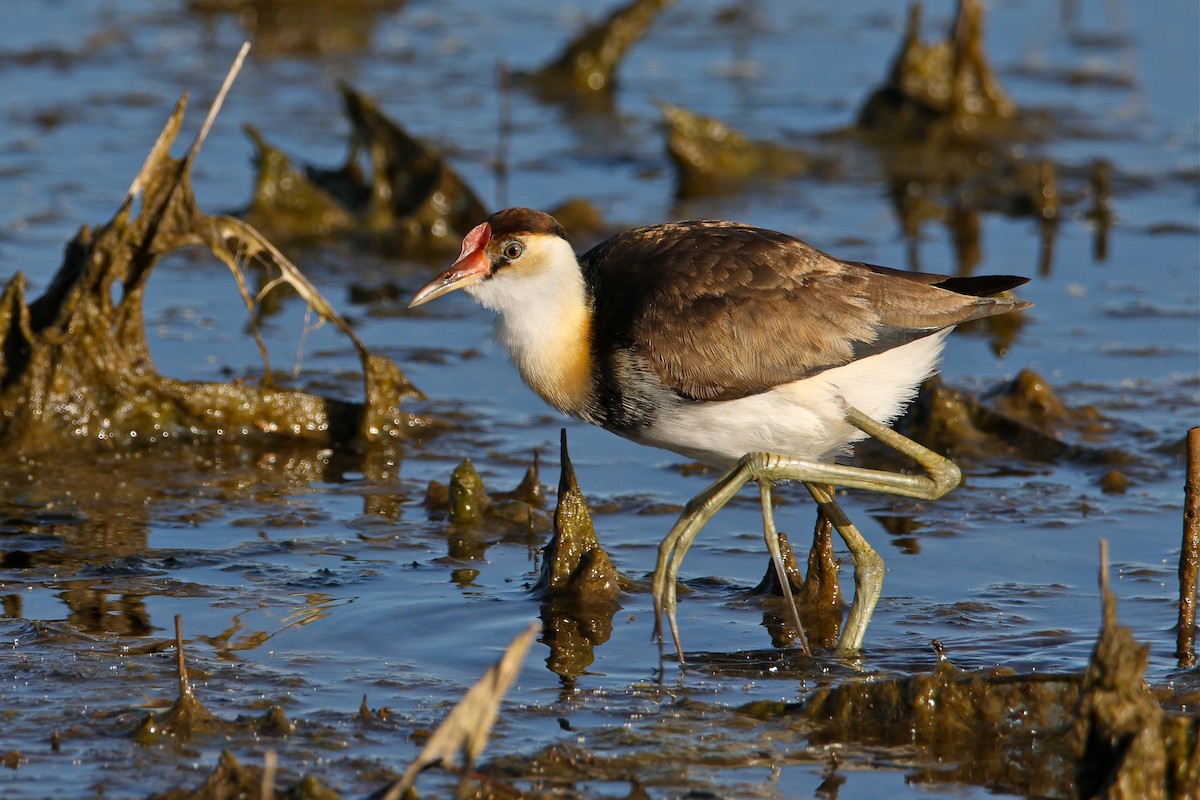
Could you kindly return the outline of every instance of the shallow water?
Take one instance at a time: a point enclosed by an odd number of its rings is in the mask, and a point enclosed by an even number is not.
[[[470,456],[492,490],[511,489],[540,450],[545,484],[556,485],[558,429],[566,425],[581,486],[596,510],[596,531],[621,573],[638,579],[652,569],[658,542],[681,504],[712,478],[679,471],[680,459],[557,417],[523,386],[490,336],[489,315],[458,296],[410,314],[399,300],[354,307],[347,287],[398,283],[408,296],[432,269],[335,244],[284,248],[350,318],[366,344],[395,359],[430,399],[412,407],[457,421],[452,431],[371,461],[304,446],[221,447],[3,459],[1,512],[0,753],[20,752],[19,766],[0,770],[4,797],[135,797],[201,781],[225,746],[249,763],[276,749],[284,777],[310,771],[351,797],[368,793],[415,757],[414,730],[432,727],[540,607],[529,592],[546,532],[493,525],[455,534],[423,505],[425,486]],[[760,602],[745,595],[767,568],[753,492],[731,505],[701,536],[685,564],[679,623],[695,670],[660,669],[647,591],[630,591],[587,670],[568,682],[544,667],[550,650],[538,643],[505,705],[487,756],[531,755],[553,744],[629,761],[654,798],[703,789],[725,797],[809,797],[838,753],[841,798],[989,795],[988,789],[938,783],[918,753],[846,745],[807,747],[802,735],[752,723],[731,710],[752,699],[796,700],[828,680],[931,669],[936,638],[958,666],[1077,671],[1087,660],[1098,625],[1097,540],[1108,539],[1121,617],[1151,649],[1149,681],[1179,692],[1197,685],[1173,660],[1185,429],[1198,423],[1200,123],[1195,3],[1084,4],[1075,20],[1049,0],[1014,0],[988,8],[987,50],[1010,97],[1054,120],[1049,140],[1018,146],[1059,163],[1065,191],[1083,193],[1085,167],[1103,157],[1115,170],[1107,259],[1096,260],[1086,200],[1067,204],[1048,269],[1039,269],[1039,225],[1028,217],[982,216],[979,271],[1034,275],[1019,295],[1037,304],[1000,358],[983,330],[952,336],[942,368],[947,384],[983,394],[1028,366],[1046,376],[1069,406],[1094,405],[1112,424],[1094,445],[1129,453],[1127,493],[1102,493],[1103,463],[999,457],[966,462],[966,485],[935,504],[849,493],[844,505],[889,564],[884,591],[859,662],[796,666],[771,646]],[[899,5],[754,2],[737,22],[714,23],[725,2],[685,2],[667,10],[624,63],[613,116],[584,114],[514,90],[509,180],[497,180],[497,59],[518,70],[543,64],[591,14],[572,4],[548,13],[539,2],[416,3],[355,18],[357,27],[324,29],[320,53],[273,53],[270,31],[256,30],[258,42],[197,162],[196,195],[209,212],[244,206],[252,187],[251,146],[239,128],[250,123],[299,160],[330,165],[342,158],[346,130],[335,81],[347,80],[412,132],[440,146],[487,203],[548,207],[582,194],[616,225],[695,216],[736,218],[794,233],[848,259],[953,271],[952,234],[931,222],[908,244],[866,150],[853,151],[843,181],[788,180],[729,195],[676,203],[656,103],[666,100],[732,122],[753,137],[808,146],[819,133],[846,126],[888,66],[904,20]],[[78,226],[109,219],[180,92],[193,93],[185,131],[194,131],[248,27],[248,17],[197,14],[181,3],[8,0],[0,14],[0,273],[25,272],[36,297]],[[186,380],[252,375],[261,367],[228,272],[208,258],[176,256],[159,266],[148,288],[147,325],[159,371]],[[174,698],[173,615],[182,614],[198,698],[228,721],[279,703],[296,726],[290,737],[237,734],[145,748],[127,736],[143,715]],[[291,301],[263,329],[277,366],[298,362],[300,385],[355,397],[357,357],[328,327],[306,332],[303,305]],[[780,526],[804,533],[813,513],[797,490],[781,490]],[[573,783],[579,796],[624,796],[630,785],[621,776]],[[926,36],[946,30],[951,4],[928,3]],[[362,697],[392,714],[373,726],[355,720]]]

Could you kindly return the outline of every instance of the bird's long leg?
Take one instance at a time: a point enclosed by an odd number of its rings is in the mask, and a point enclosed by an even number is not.
[[[735,467],[690,501],[660,546],[653,584],[655,615],[655,634],[661,642],[661,617],[666,614],[676,649],[682,662],[682,654],[675,613],[677,576],[685,554],[702,527],[750,480],[761,481],[797,480],[808,484],[830,484],[928,500],[938,499],[959,484],[962,474],[951,461],[851,407],[844,408],[844,417],[847,422],[916,461],[925,471],[925,475],[911,475],[762,453],[750,453],[742,457]],[[840,652],[849,652],[859,647],[881,591],[882,561],[833,500],[832,492],[810,485],[809,489],[822,505],[845,541],[855,561],[856,594],[848,621],[838,648]]]
[[[836,651],[837,655],[849,655],[861,649],[867,626],[882,592],[884,561],[857,529],[834,499],[832,487],[805,482],[804,484],[827,518],[841,536],[850,551],[854,566],[855,592],[850,611],[837,645]]]
[[[877,474],[882,479],[886,475],[892,480],[881,480],[884,486],[874,487],[867,485],[857,486],[846,480],[840,484],[849,488],[867,488],[886,493],[928,500],[936,500],[958,486],[961,481],[961,470],[949,459],[931,450],[852,407],[846,406],[843,413],[846,421],[885,444],[918,463],[926,472],[925,477],[858,468],[857,472]]]
[[[676,523],[660,545],[653,581],[652,591],[655,613],[654,636],[662,642],[661,619],[666,613],[676,651],[682,663],[682,652],[675,613],[677,575],[684,556],[698,532],[741,488],[751,477],[746,466],[740,463],[688,502]]]
[[[771,557],[782,592],[786,610],[795,629],[799,640],[801,650],[806,656],[810,653],[803,625],[800,619],[783,561],[779,537],[774,522],[771,504],[771,481],[759,479],[764,529],[764,538]]]

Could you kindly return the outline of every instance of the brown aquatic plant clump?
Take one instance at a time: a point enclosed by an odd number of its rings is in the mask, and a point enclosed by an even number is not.
[[[534,590],[544,597],[569,597],[581,605],[609,605],[617,603],[620,593],[617,573],[607,554],[599,544],[589,510],[568,453],[566,430],[561,431],[561,472],[554,521],[554,535],[544,548],[541,574]]]
[[[300,239],[336,235],[359,237],[386,253],[420,260],[457,250],[462,237],[489,213],[474,191],[435,148],[408,134],[401,126],[385,116],[373,100],[344,84],[339,87],[352,128],[348,153],[344,165],[330,170],[313,167],[297,170],[282,152],[270,146],[256,130],[247,131],[259,150],[257,158],[259,169],[252,202],[242,215],[250,223],[274,236]]]
[[[416,779],[425,770],[438,765],[460,775],[459,797],[463,795],[473,777],[487,782],[482,791],[500,791],[502,797],[517,796],[511,787],[472,772],[473,767],[483,751],[499,713],[501,701],[521,671],[529,649],[540,626],[535,621],[515,637],[499,660],[472,686],[428,738],[421,752],[399,779],[373,793],[374,800],[416,800]],[[222,800],[226,798],[275,796],[276,753],[267,751],[263,768],[242,765],[227,749],[221,753],[217,764],[201,785],[193,790],[178,788],[150,796],[149,800]],[[148,720],[136,735],[144,741],[158,731],[145,731],[153,722],[174,727],[163,731],[181,737],[215,730],[222,723],[206,711],[194,697],[184,664],[180,618],[176,621],[180,694],[173,708],[161,717]],[[295,784],[279,793],[278,797],[336,800],[342,796],[312,775],[303,775]],[[465,763],[457,768],[454,763],[460,753]],[[185,717],[190,726],[181,728]]]
[[[990,458],[1007,453],[1035,461],[1054,461],[1069,460],[1104,466],[1123,466],[1133,461],[1133,456],[1124,450],[1102,445],[1114,425],[1091,406],[1069,407],[1058,397],[1049,381],[1031,370],[1022,369],[1014,379],[983,398],[948,386],[936,377],[926,381],[899,426],[905,434],[929,447],[961,459]]]
[[[180,99],[114,218],[95,230],[85,226],[67,247],[63,263],[42,297],[26,305],[24,275],[14,275],[0,297],[0,443],[12,451],[35,452],[51,449],[64,442],[87,442],[103,447],[158,443],[170,439],[291,438],[325,444],[360,445],[403,437],[422,420],[399,409],[402,398],[419,394],[393,362],[368,351],[341,317],[284,255],[252,227],[233,217],[207,215],[198,208],[191,186],[192,161],[220,103],[219,99],[197,139],[182,160],[168,154],[181,128],[187,97]],[[362,404],[274,387],[265,345],[258,339],[266,374],[263,383],[178,381],[158,374],[151,359],[143,319],[143,297],[152,270],[163,255],[202,244],[231,270],[250,313],[269,291],[283,283],[291,286],[323,320],[332,323],[350,339],[359,354],[363,371],[365,400]],[[251,264],[273,276],[256,298],[250,294],[245,273]]]
[[[178,788],[150,796],[147,800],[215,800],[219,798],[260,797],[263,782],[261,769],[251,766],[244,766],[229,750],[223,750],[216,765],[200,786],[193,790]]]
[[[1193,800],[1200,797],[1200,716],[1167,715],[1142,680],[1148,659],[1149,645],[1138,645],[1128,627],[1117,624],[1116,600],[1108,586],[1106,542],[1102,542],[1100,583],[1103,607],[1103,620],[1100,635],[1083,678],[1081,698],[1075,716],[1074,735],[1081,744],[1075,775],[1077,797],[1110,800]]]
[[[890,746],[911,743],[921,748],[919,759],[936,761],[940,766],[938,780],[985,785],[997,792],[1057,796],[1069,791],[1069,776],[1063,775],[1062,765],[1072,754],[1065,737],[1070,731],[1070,711],[1078,701],[1080,678],[1075,675],[1017,675],[1003,669],[987,672],[960,672],[945,662],[938,670],[901,679],[848,682],[816,692],[802,707],[789,709],[815,728],[810,738],[814,743],[861,742]]]
[[[261,798],[265,800],[275,797],[285,800],[339,800],[340,794],[326,786],[315,776],[308,774],[302,776],[290,787],[275,794],[275,752],[269,750],[264,756],[264,768],[249,764],[244,765],[228,750],[222,750],[216,765],[206,777],[202,784],[194,789],[177,788],[149,796],[148,800],[230,800],[234,798]]]
[[[1142,680],[1149,648],[1135,642],[1129,629],[1116,623],[1116,600],[1107,587],[1107,555],[1102,549],[1101,586],[1104,620],[1089,664],[1084,674],[1016,674],[1009,670],[962,672],[941,657],[936,671],[893,680],[852,681],[819,690],[802,704],[750,704],[742,710],[761,719],[795,715],[814,743],[856,741],[889,745],[910,743],[920,748],[916,758],[940,765],[927,776],[936,781],[952,780],[987,786],[991,791],[1040,796],[1151,800],[1200,797],[1200,716],[1166,713]]]
[[[449,486],[449,506],[450,518],[455,524],[472,525],[482,523],[484,516],[484,512],[490,502],[481,477],[469,459],[464,459],[453,472]]]
[[[832,535],[832,523],[819,509],[814,526],[813,542],[808,555],[806,572],[801,570],[786,534],[780,532],[780,547],[784,569],[808,639],[808,643],[817,646],[832,648],[836,646],[841,630],[845,608],[838,579],[840,569],[835,554]],[[764,623],[771,635],[773,647],[795,647],[799,638],[781,607],[764,610]],[[777,573],[772,562],[768,560],[763,578],[751,593],[776,599],[778,603],[785,602]]]
[[[463,459],[454,469],[447,485],[435,480],[427,485],[424,506],[433,515],[446,515],[453,528],[463,529],[485,527],[513,528],[528,531],[548,527],[549,523],[541,511],[546,499],[540,481],[538,460],[535,456],[534,465],[528,468],[520,483],[511,491],[489,492],[481,476],[470,458]]]
[[[135,740],[144,745],[151,745],[161,736],[167,735],[183,740],[199,735],[214,733],[223,727],[223,722],[216,717],[196,698],[188,674],[183,644],[182,619],[180,615],[175,615],[175,640],[178,693],[176,699],[168,711],[158,716],[151,714],[144,718],[134,733]]]
[[[567,45],[555,59],[529,76],[535,85],[556,94],[584,97],[591,96],[609,97],[615,86],[615,75],[621,59],[632,45],[642,37],[659,13],[675,0],[633,0],[613,11],[609,16],[589,27]]]
[[[594,648],[608,641],[612,633],[614,615],[619,608],[622,588],[618,572],[597,538],[591,515],[568,453],[566,430],[562,429],[560,442],[561,468],[553,535],[542,551],[541,574],[532,591],[541,599],[540,616],[543,622],[542,642],[551,649],[546,662],[549,669],[569,684],[594,662]]]
[[[900,139],[919,141],[942,139],[972,139],[988,124],[1011,119],[1015,114],[1015,107],[1002,90],[985,57],[983,42],[983,10],[979,0],[960,0],[958,14],[948,39],[927,46],[921,42],[921,5],[917,1],[911,5],[905,37],[884,85],[872,93],[860,112],[858,124],[861,129]]]
[[[405,0],[188,0],[187,6],[190,10],[207,15],[225,13],[233,16],[252,40],[259,57],[288,56],[312,57],[327,54],[357,53],[369,49],[372,38],[385,15],[397,13],[404,5]]]
[[[803,174],[810,169],[811,160],[800,151],[769,142],[753,140],[718,120],[698,115],[678,106],[663,104],[661,109],[667,124],[667,150],[676,172],[676,193],[680,198],[714,193],[738,187],[753,179],[779,179]]]

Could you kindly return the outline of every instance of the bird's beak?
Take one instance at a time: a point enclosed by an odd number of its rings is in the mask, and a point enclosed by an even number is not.
[[[458,259],[438,276],[424,286],[414,295],[409,304],[410,309],[455,290],[467,287],[477,282],[486,276],[491,268],[485,249],[491,238],[490,225],[485,221],[471,230],[464,238]]]

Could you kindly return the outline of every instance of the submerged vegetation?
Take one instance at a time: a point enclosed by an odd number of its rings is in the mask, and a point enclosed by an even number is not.
[[[44,295],[26,305],[24,276],[19,273],[9,280],[0,302],[0,428],[0,444],[12,452],[35,453],[66,444],[88,442],[102,448],[148,446],[211,438],[298,438],[331,445],[353,445],[405,437],[421,420],[399,409],[401,401],[418,393],[392,361],[370,352],[338,314],[286,257],[257,231],[237,218],[207,215],[199,210],[191,188],[191,170],[199,139],[182,161],[171,158],[170,151],[182,124],[186,104],[181,99],[114,218],[96,230],[86,227],[67,245],[65,259]],[[264,381],[258,385],[241,382],[198,383],[174,380],[158,374],[149,353],[142,310],[145,287],[158,260],[174,250],[196,245],[205,246],[232,271],[250,313],[266,294],[283,283],[292,287],[322,318],[337,326],[352,341],[361,359],[365,399],[361,404],[276,387],[264,347]],[[247,272],[252,267],[275,275],[254,298],[249,294]]]

